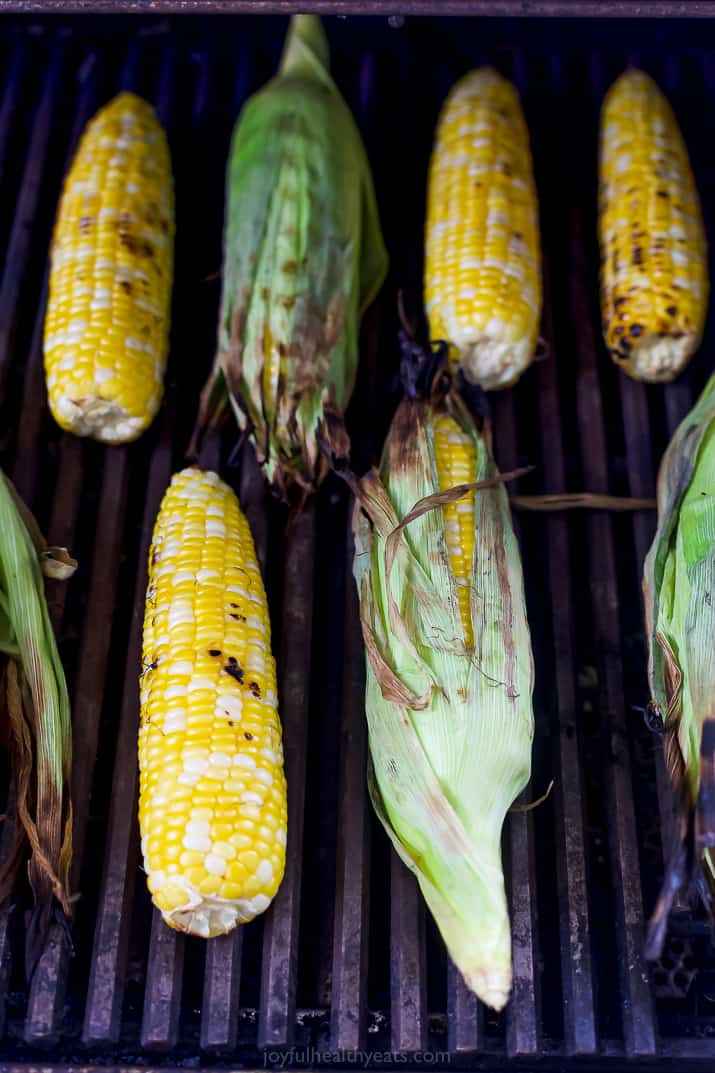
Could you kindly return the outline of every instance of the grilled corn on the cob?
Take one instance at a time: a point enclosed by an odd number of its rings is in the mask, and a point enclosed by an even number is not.
[[[26,932],[26,972],[31,976],[59,902],[65,914],[71,914],[69,879],[72,854],[72,813],[70,797],[71,723],[68,690],[45,597],[43,573],[59,579],[69,577],[77,564],[61,549],[47,549],[35,522],[8,480],[0,470],[0,716],[9,733],[16,796],[17,822],[15,845],[0,863],[0,903],[10,895],[28,843],[31,851],[27,870],[35,903]]]
[[[360,316],[378,291],[388,268],[369,166],[354,120],[330,76],[328,46],[319,18],[305,15],[293,18],[278,75],[244,105],[236,127],[229,161],[223,283],[216,363],[204,393],[199,428],[211,423],[226,404],[226,389],[241,429],[248,430],[270,481],[282,495],[295,482],[308,491],[321,480],[327,469],[318,440],[338,428],[355,382]]]
[[[498,482],[487,442],[457,398],[441,400],[406,399],[398,409],[387,441],[379,476],[375,471],[357,483],[355,574],[360,597],[363,634],[368,655],[366,701],[371,763],[369,782],[373,804],[399,855],[415,874],[452,957],[471,989],[493,1008],[503,1008],[511,988],[511,944],[500,852],[501,828],[507,811],[528,780],[533,730],[531,652],[519,555],[505,490]],[[487,488],[453,487],[487,479]]]
[[[425,301],[432,339],[448,342],[453,362],[460,364],[467,379],[487,389],[509,387],[532,361],[536,347],[542,302],[540,267],[541,263],[537,197],[533,175],[528,133],[515,87],[490,67],[468,73],[451,91],[440,118],[430,166],[425,251]]]
[[[167,923],[178,929],[207,937],[222,933],[262,912],[274,897],[284,871],[287,811],[281,735],[267,604],[249,526],[231,489],[213,473],[191,467],[175,475],[165,495],[155,527],[151,552],[144,628],[139,747],[142,851],[150,890]]]
[[[669,381],[679,373],[699,344],[705,320],[708,290],[706,242],[697,191],[689,162],[687,150],[670,105],[652,79],[642,71],[631,69],[618,78],[609,91],[602,109],[600,148],[600,183],[601,305],[605,342],[613,358],[632,377],[652,381]]]
[[[135,439],[151,422],[161,402],[168,343],[173,253],[174,211],[170,158],[166,137],[149,103],[125,91],[103,108],[88,125],[65,181],[52,243],[49,293],[44,342],[45,368],[51,413],[63,429],[108,443],[123,443]]]
[[[645,563],[644,586],[647,632],[650,652],[649,673],[652,701],[664,721],[666,762],[676,799],[675,830],[664,832],[666,879],[650,928],[649,953],[658,957],[664,939],[668,913],[675,895],[695,878],[696,884],[712,911],[715,906],[715,642],[715,375],[694,408],[679,426],[664,456],[658,482],[658,529]]]

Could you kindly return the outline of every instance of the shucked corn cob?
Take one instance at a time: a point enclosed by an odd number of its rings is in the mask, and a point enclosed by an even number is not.
[[[161,505],[152,542],[144,626],[139,747],[142,852],[150,890],[168,925],[206,937],[222,933],[262,912],[274,897],[284,871],[287,811],[280,724],[277,711],[275,672],[266,599],[249,526],[232,491],[213,473],[191,468],[175,475]]]
[[[425,251],[425,301],[432,339],[448,342],[453,363],[461,365],[467,379],[487,389],[503,388],[514,382],[532,361],[537,342],[541,308],[540,247],[537,198],[532,169],[528,133],[515,87],[490,67],[468,73],[451,91],[440,117],[430,166]]]
[[[387,268],[370,170],[358,130],[331,77],[327,42],[319,18],[301,14],[292,20],[278,75],[246,103],[235,129],[228,171],[223,286],[215,368],[204,392],[199,428],[213,421],[226,405],[227,390],[240,427],[249,431],[270,483],[282,494],[295,482],[307,491],[319,484],[328,467],[318,442],[337,433],[354,384],[357,363],[359,320],[382,284]]]
[[[715,379],[713,375],[699,401],[678,428],[664,456],[658,480],[658,529],[645,563],[644,588],[652,702],[664,720],[666,762],[678,806],[674,813],[675,830],[663,832],[667,875],[651,924],[648,953],[658,957],[663,943],[670,906],[679,889],[687,889],[693,879],[712,913],[715,906],[715,642]]]
[[[170,158],[166,137],[150,105],[132,93],[122,93],[101,110],[88,125],[65,181],[52,243],[49,293],[44,342],[45,368],[51,412],[63,429],[109,443],[132,441],[150,424],[160,405],[167,353],[172,278],[174,211]]]
[[[529,779],[533,727],[531,652],[518,547],[511,526],[507,495],[500,483],[448,496],[455,484],[493,479],[497,473],[485,438],[456,397],[440,400],[406,399],[393,420],[380,469],[357,482],[355,574],[360,596],[362,629],[368,655],[366,701],[371,763],[369,781],[372,802],[397,852],[414,873],[452,957],[468,984],[486,1003],[500,1010],[506,1003],[511,985],[511,944],[500,852],[501,829],[506,812]],[[402,533],[399,526],[419,501],[423,504]]]
[[[670,105],[651,78],[642,71],[631,69],[618,78],[607,94],[602,111],[600,149],[600,188],[601,304],[605,340],[612,357],[634,378],[662,382],[677,376],[697,347],[704,327],[708,290],[706,242],[697,191],[683,139]]]

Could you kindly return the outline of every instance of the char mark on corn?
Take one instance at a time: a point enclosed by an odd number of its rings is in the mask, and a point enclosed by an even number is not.
[[[697,191],[686,148],[673,111],[654,81],[641,70],[627,70],[612,86],[604,102],[601,121],[599,219],[601,254],[601,303],[604,337],[611,356],[633,378],[665,382],[677,376],[699,344],[704,326],[708,292],[706,241]]]
[[[122,93],[101,110],[87,126],[64,184],[52,243],[49,294],[44,337],[45,372],[51,412],[61,428],[108,443],[121,443],[133,440],[150,424],[160,405],[167,354],[173,257],[174,203],[169,150],[166,137],[150,104],[131,93]]]

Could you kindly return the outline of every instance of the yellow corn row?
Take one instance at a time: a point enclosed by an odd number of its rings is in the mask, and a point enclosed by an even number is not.
[[[680,372],[699,344],[704,326],[708,291],[706,242],[698,197],[687,150],[670,105],[650,76],[639,70],[627,70],[610,88],[602,109],[600,145],[600,183],[601,305],[605,342],[613,358],[631,377],[652,381],[670,381]]]
[[[150,105],[132,93],[121,93],[92,119],[85,131],[64,184],[52,245],[49,296],[44,339],[45,370],[51,411],[61,428],[111,444],[132,441],[150,424],[160,405],[167,357],[173,256],[174,204],[169,151],[166,137]]]
[[[448,342],[453,363],[461,366],[467,379],[487,389],[502,388],[514,382],[532,361],[537,342],[542,300],[538,208],[527,129],[515,87],[490,67],[469,72],[451,91],[440,117],[430,166],[425,251],[425,300],[432,339]]]
[[[474,641],[470,607],[474,544],[474,504],[475,492],[471,491],[461,499],[443,506],[446,540],[452,572],[455,580],[466,648],[472,648]],[[436,416],[434,424],[434,436],[435,456],[440,491],[445,491],[458,485],[476,482],[477,454],[473,438],[461,428],[451,415],[445,412]]]
[[[286,789],[267,603],[248,523],[232,490],[213,473],[191,467],[175,475],[161,505],[152,542],[144,626],[139,747],[142,852],[150,891],[166,922],[177,929],[208,937],[227,931],[266,909],[276,892],[284,872],[287,816]]]

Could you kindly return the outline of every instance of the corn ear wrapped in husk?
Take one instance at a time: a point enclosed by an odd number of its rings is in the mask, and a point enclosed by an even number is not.
[[[373,804],[398,854],[414,873],[449,951],[470,989],[496,1010],[505,1005],[511,988],[511,940],[500,847],[504,816],[529,779],[533,730],[533,668],[519,551],[512,525],[507,494],[491,455],[488,429],[477,427],[458,397],[449,393],[443,400],[408,398],[401,403],[391,426],[379,473],[373,471],[356,483],[354,572],[359,593],[362,627],[367,653],[366,705],[370,758],[369,786]],[[442,462],[445,416],[449,419],[445,437],[465,450],[466,467],[453,466],[450,473],[470,478],[462,486],[447,488],[450,470]],[[457,577],[460,552],[466,552],[465,577]]]
[[[649,956],[657,957],[662,947],[670,908],[677,893],[690,887],[698,890],[711,912],[715,890],[715,627],[715,379],[713,375],[696,405],[677,429],[662,460],[658,481],[658,528],[645,563],[643,583],[649,655],[651,704],[663,719],[666,763],[674,793],[672,829],[664,832],[666,871],[664,884],[651,921],[647,943]]]
[[[28,871],[35,907],[27,930],[26,967],[31,974],[52,915],[54,898],[67,916],[70,912],[68,881],[72,850],[72,818],[70,796],[71,732],[69,696],[45,597],[43,574],[58,579],[68,578],[77,566],[64,549],[47,548],[34,519],[0,471],[0,714],[7,719],[12,756],[18,823],[14,848],[0,869],[0,900],[9,895],[28,841],[31,850]]]
[[[230,400],[240,428],[250,435],[268,478],[281,495],[295,482],[308,492],[319,483],[327,467],[318,439],[335,437],[339,448],[345,450],[341,420],[353,388],[357,364],[359,320],[384,281],[387,264],[370,169],[357,127],[330,75],[328,44],[319,18],[303,15],[292,18],[279,73],[246,103],[235,127],[228,170],[222,295],[215,367],[203,394],[196,443],[204,429],[215,424]]]

